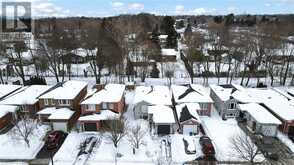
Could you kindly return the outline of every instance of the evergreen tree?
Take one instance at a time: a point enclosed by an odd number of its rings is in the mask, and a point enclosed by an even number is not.
[[[159,74],[160,72],[158,68],[157,67],[156,62],[153,66],[150,77],[153,78],[159,78]]]
[[[166,16],[165,18],[164,16],[161,26],[161,30],[164,34],[168,35],[166,43],[166,47],[169,48],[177,48],[177,36],[178,36],[176,31],[174,27],[175,23],[175,20],[170,16]]]

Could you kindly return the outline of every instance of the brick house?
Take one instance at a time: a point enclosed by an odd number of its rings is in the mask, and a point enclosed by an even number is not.
[[[43,94],[39,97],[39,105],[42,110],[39,114],[39,118],[44,122],[50,123],[53,127],[53,129],[64,130],[69,131],[76,122],[81,112],[80,102],[85,96],[87,92],[87,82],[70,80],[63,83],[59,83],[47,92]],[[58,120],[51,116],[55,116],[59,115]],[[57,120],[58,121],[64,124],[55,124]],[[62,114],[64,115],[62,118]]]
[[[79,118],[79,122],[81,125],[81,130],[86,131],[96,131],[103,126],[103,123],[108,121],[111,120],[117,120],[123,112],[124,111],[125,101],[124,97],[125,85],[117,84],[108,84],[104,86],[98,85],[96,87],[96,92],[93,93],[86,97],[81,103],[81,117]]]
[[[199,107],[197,107],[193,108],[197,111],[200,116],[210,116],[211,114],[212,107],[213,101],[203,86],[196,84],[190,84],[188,85],[182,85],[184,86],[176,85],[172,85],[172,87],[171,87],[174,97],[176,104],[189,103],[195,103],[199,104]]]
[[[43,85],[30,85],[32,86],[27,86],[23,87],[15,92],[5,97],[0,103],[0,104],[4,105],[8,105],[19,106],[20,112],[26,114],[27,114],[33,117],[40,109],[38,97],[42,94],[47,91],[51,88],[51,86]]]
[[[18,108],[17,106],[1,105],[0,106],[0,130],[4,129],[5,128],[11,124],[13,119],[15,118],[16,110],[17,112]]]
[[[87,92],[87,84],[86,82],[80,81],[71,80],[63,83],[59,83],[49,91],[39,97],[39,103],[40,109],[42,109],[46,107],[66,107],[74,110],[79,112],[80,111],[80,107],[79,102],[83,99]]]

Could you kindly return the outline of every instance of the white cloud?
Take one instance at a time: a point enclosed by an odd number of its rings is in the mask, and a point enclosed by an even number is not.
[[[144,8],[144,4],[138,3],[131,3],[133,4],[129,4],[128,7],[129,10],[143,10]]]
[[[178,14],[183,14],[183,13],[185,9],[186,8],[182,5],[177,5],[175,9],[175,13]]]
[[[227,12],[230,13],[236,13],[237,12],[237,8],[233,6],[229,7],[228,6]]]
[[[284,3],[294,3],[294,0],[277,0]]]
[[[113,8],[120,8],[124,6],[124,3],[120,2],[112,2],[111,5]]]
[[[268,7],[273,6],[269,3],[266,3],[265,6]]]

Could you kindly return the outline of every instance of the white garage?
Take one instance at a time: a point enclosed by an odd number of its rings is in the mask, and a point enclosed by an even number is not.
[[[283,123],[274,116],[266,109],[262,106],[256,103],[251,103],[247,104],[239,104],[240,110],[246,113],[247,125],[253,132],[262,134],[262,135],[271,137],[275,137],[277,134],[278,126]]]

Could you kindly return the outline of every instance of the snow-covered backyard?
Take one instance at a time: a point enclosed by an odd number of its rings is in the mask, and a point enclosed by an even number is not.
[[[12,131],[11,129],[8,133],[1,135],[0,136],[0,159],[13,160],[17,159],[20,160],[27,160],[34,159],[35,157],[43,146],[44,144],[43,138],[45,137],[46,133],[49,129],[47,126],[35,126],[37,127],[34,131],[29,138],[30,143],[30,147],[28,147],[24,140],[15,137],[11,131]],[[14,129],[16,128],[11,128]]]

